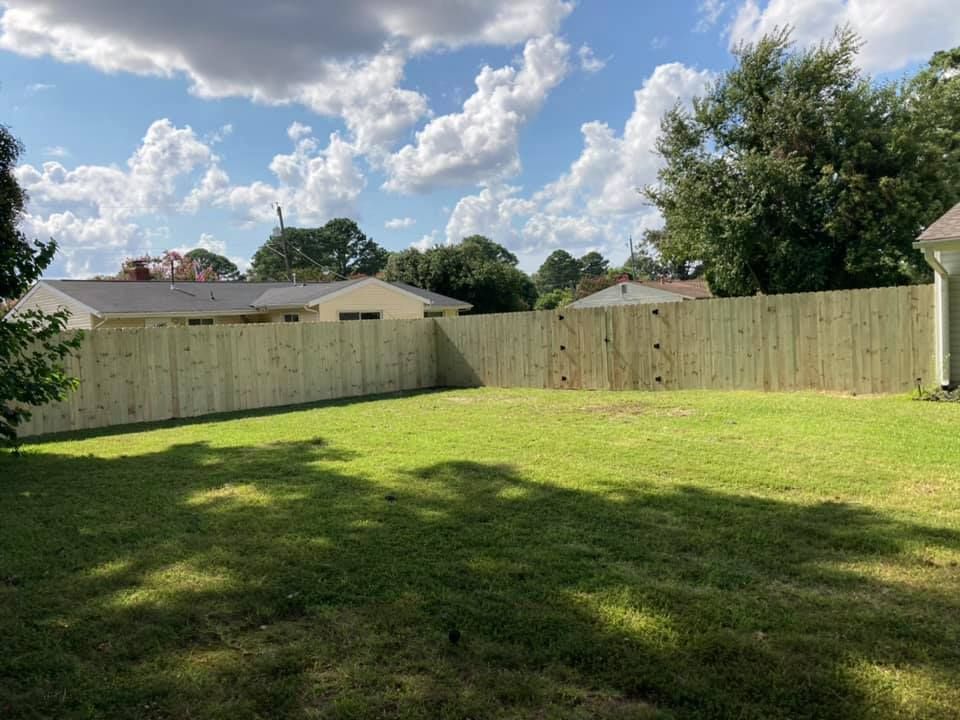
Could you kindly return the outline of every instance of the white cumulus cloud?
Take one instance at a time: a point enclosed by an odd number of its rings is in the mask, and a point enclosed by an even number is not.
[[[698,22],[694,28],[695,32],[705,32],[713,27],[717,23],[724,12],[727,6],[726,0],[700,0],[697,8],[699,17]]]
[[[960,11],[955,0],[916,0],[912,2],[894,2],[890,0],[771,0],[763,4],[756,0],[745,0],[738,9],[729,34],[732,46],[741,41],[753,41],[777,27],[792,26],[794,39],[803,44],[811,44],[829,38],[836,27],[847,24],[862,37],[865,43],[860,55],[860,62],[865,69],[874,72],[897,70],[911,63],[927,60],[934,51],[955,46],[960,38]]]
[[[645,204],[636,189],[655,181],[659,160],[654,151],[662,116],[676,103],[689,103],[695,95],[701,94],[714,75],[709,71],[694,69],[680,63],[669,63],[657,67],[639,90],[634,92],[634,109],[620,136],[606,123],[596,121],[585,123],[581,128],[584,138],[584,149],[565,174],[539,192],[537,197],[550,212],[566,212],[584,203],[591,214],[600,215],[642,211]]]
[[[416,224],[416,219],[409,217],[405,217],[401,218],[394,218],[390,219],[385,222],[385,228],[394,230],[410,228]]]
[[[554,31],[574,7],[568,0],[491,0],[453,3],[437,0],[354,0],[348,3],[289,0],[283,3],[237,3],[233,0],[205,0],[190,4],[188,15],[172,11],[166,3],[123,0],[6,0],[0,27],[0,47],[29,57],[50,56],[65,62],[85,63],[103,71],[189,78],[192,92],[202,97],[240,96],[267,103],[301,103],[319,113],[343,116],[359,147],[367,149],[389,141],[426,112],[426,99],[416,91],[399,88],[406,59],[417,53],[472,44],[510,45]]]
[[[476,79],[476,92],[464,102],[462,111],[435,118],[417,133],[414,141],[385,160],[389,177],[384,186],[388,190],[406,193],[425,192],[438,187],[467,185],[512,176],[520,170],[518,146],[520,129],[541,107],[551,89],[561,81],[568,71],[569,44],[551,35],[526,42],[520,69],[510,66],[495,69],[485,66]]]
[[[461,198],[451,213],[446,230],[448,242],[456,242],[470,234],[482,234],[506,245],[519,255],[523,264],[530,269],[553,249],[562,247],[576,254],[596,249],[615,257],[622,256],[627,238],[632,233],[639,236],[645,228],[656,226],[660,220],[656,210],[647,205],[636,189],[655,182],[660,162],[654,151],[661,118],[675,103],[689,104],[693,97],[702,93],[714,74],[676,63],[658,66],[634,94],[634,109],[620,134],[604,122],[594,121],[583,124],[584,147],[580,155],[560,177],[525,198],[517,187],[495,183]]]
[[[594,73],[603,69],[606,65],[607,61],[596,57],[592,48],[585,44],[578,49],[577,53],[579,60],[581,70],[590,73]]]

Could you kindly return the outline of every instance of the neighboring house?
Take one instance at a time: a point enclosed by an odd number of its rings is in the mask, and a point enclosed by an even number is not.
[[[369,277],[336,282],[303,284],[277,283],[211,282],[207,283],[150,281],[40,280],[14,307],[10,313],[37,308],[50,312],[64,306],[71,314],[67,327],[92,329],[103,328],[279,322],[321,322],[378,319],[408,319],[456,315],[473,307],[468,303],[398,282],[390,283]]]
[[[683,281],[661,280],[663,281],[624,281],[572,302],[568,307],[578,309],[595,307],[643,304],[655,304],[707,298],[713,297],[705,283],[699,280]]]
[[[960,202],[919,235],[913,246],[922,251],[927,262],[935,272],[936,342],[936,368],[941,386],[955,385],[960,379]]]

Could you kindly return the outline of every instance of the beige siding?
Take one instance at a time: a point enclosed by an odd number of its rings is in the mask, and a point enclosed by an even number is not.
[[[405,293],[380,284],[369,284],[349,291],[317,306],[317,312],[301,313],[301,321],[338,321],[340,312],[358,312],[381,311],[383,319],[414,319],[423,318],[425,306],[423,302]],[[279,317],[282,321],[282,312]]]
[[[187,317],[177,316],[173,317],[167,316],[132,316],[120,318],[112,318],[102,324],[95,326],[99,329],[157,327],[185,326],[189,325]],[[215,325],[243,324],[250,322],[265,322],[270,320],[268,315],[240,315],[238,316],[205,316],[213,318]]]
[[[40,284],[26,301],[17,309],[24,310],[38,309],[44,312],[51,313],[61,308],[65,308],[70,311],[70,317],[67,324],[67,328],[90,328],[96,319],[85,309],[75,301],[69,300]]]
[[[949,274],[949,296],[950,300],[948,309],[950,333],[949,335],[950,371],[951,382],[956,382],[960,377],[960,251],[941,251],[939,255],[939,260]]]

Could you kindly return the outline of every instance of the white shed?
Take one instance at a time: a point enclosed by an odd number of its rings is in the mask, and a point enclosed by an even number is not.
[[[952,385],[960,381],[960,202],[922,232],[913,246],[922,251],[927,262],[935,270],[936,324],[936,370],[941,387]]]

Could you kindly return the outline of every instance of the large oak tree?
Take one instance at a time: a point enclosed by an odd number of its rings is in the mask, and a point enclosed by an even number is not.
[[[432,247],[422,253],[414,248],[390,255],[385,275],[386,280],[404,282],[473,304],[473,313],[505,312],[531,309],[536,299],[536,291],[530,278],[517,267],[517,258],[504,247],[482,236],[473,235],[454,245]]]
[[[298,280],[325,280],[348,277],[356,274],[373,275],[385,269],[388,252],[364,234],[355,221],[345,218],[335,218],[319,228],[286,228],[283,234],[271,237],[253,256],[248,276],[251,281],[278,281],[288,279],[283,254],[288,256],[291,272],[296,274]]]
[[[796,50],[785,29],[736,50],[737,63],[687,110],[677,107],[665,116],[657,147],[665,163],[656,186],[645,190],[665,218],[666,232],[657,246],[667,263],[701,259],[712,291],[719,295],[813,291],[900,284],[927,277],[928,269],[910,243],[922,228],[960,198],[960,53],[938,53],[928,67],[901,84],[875,82],[857,67],[858,37],[843,29],[830,41],[812,49]]]

